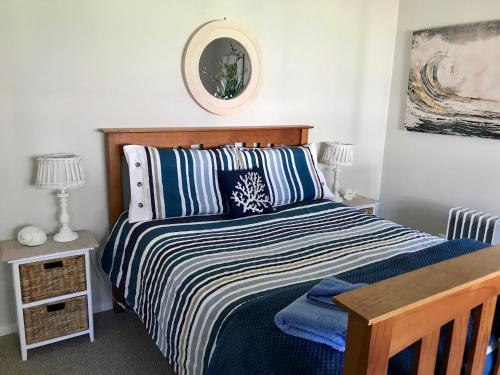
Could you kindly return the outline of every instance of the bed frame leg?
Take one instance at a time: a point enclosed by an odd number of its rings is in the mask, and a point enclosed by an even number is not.
[[[124,310],[120,305],[118,302],[123,303],[123,305],[125,300],[123,295],[119,289],[113,285],[112,287],[113,307],[113,312],[118,313],[123,312]]]
[[[124,311],[124,310],[117,302],[113,300],[113,312],[115,313],[119,313]]]

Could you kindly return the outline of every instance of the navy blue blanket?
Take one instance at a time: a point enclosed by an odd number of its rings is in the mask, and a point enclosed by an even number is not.
[[[227,319],[219,334],[218,343],[211,359],[207,373],[211,375],[239,375],[274,374],[329,375],[342,373],[344,353],[334,350],[327,346],[284,334],[275,325],[273,319],[276,313],[288,305],[299,296],[307,292],[318,281],[313,281],[298,285],[288,286],[270,291],[261,296],[242,305]],[[415,253],[401,255],[340,274],[335,276],[350,283],[372,283],[448,259],[462,255],[487,247],[485,244],[470,240],[457,240],[443,243]],[[411,367],[411,348],[393,357],[390,362],[390,374],[408,374]],[[498,333],[500,326],[496,313],[493,332]]]

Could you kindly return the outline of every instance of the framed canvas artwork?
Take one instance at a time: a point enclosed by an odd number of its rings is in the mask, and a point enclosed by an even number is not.
[[[413,32],[405,125],[407,130],[420,132],[491,138],[500,139],[500,20],[436,28]]]

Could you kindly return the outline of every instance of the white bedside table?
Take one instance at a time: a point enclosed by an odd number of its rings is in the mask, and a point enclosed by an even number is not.
[[[4,241],[0,242],[0,260],[11,264],[13,279],[21,353],[22,361],[27,360],[27,350],[77,336],[87,334],[93,343],[94,335],[90,270],[90,251],[97,247],[98,243],[88,231],[78,231],[79,238],[70,242],[55,242],[48,235],[48,242],[43,245],[32,247],[23,246],[15,240]]]
[[[350,207],[359,209],[368,214],[378,215],[378,211],[380,203],[379,201],[374,199],[359,195],[358,195],[350,201],[344,200],[342,203]]]

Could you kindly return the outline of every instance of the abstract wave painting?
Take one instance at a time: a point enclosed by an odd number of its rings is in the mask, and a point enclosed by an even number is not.
[[[406,130],[431,133],[480,137],[500,139],[500,21],[483,22],[423,30],[413,33],[405,126]]]

